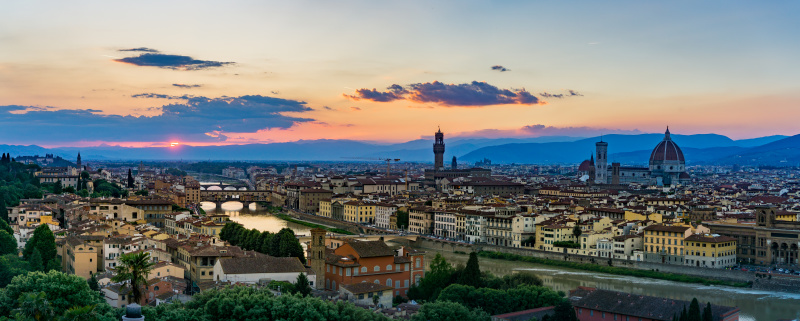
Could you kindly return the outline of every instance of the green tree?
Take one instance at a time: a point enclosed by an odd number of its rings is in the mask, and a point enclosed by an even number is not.
[[[42,261],[44,267],[47,267],[50,261],[56,258],[57,254],[57,250],[55,242],[55,238],[52,232],[49,228],[47,224],[41,224],[34,230],[33,235],[28,241],[23,251],[24,256],[27,260],[36,248],[39,251]]]
[[[136,253],[123,254],[119,260],[120,263],[116,269],[117,274],[111,280],[115,282],[127,282],[130,287],[131,287],[133,302],[140,303],[143,297],[142,289],[146,284],[147,280],[146,278],[154,265],[150,258],[150,254],[147,252],[140,252]]]
[[[90,289],[85,279],[75,275],[70,275],[55,271],[51,271],[47,273],[39,272],[32,272],[15,277],[0,295],[0,315],[10,315],[13,309],[19,308],[19,300],[27,293],[37,293],[41,292],[45,293],[46,298],[56,315],[61,315],[67,310],[73,307],[91,305],[105,304],[101,294]]]
[[[1,220],[7,225],[8,221],[9,223],[8,210],[4,199],[0,199],[0,220]]]
[[[491,315],[555,305],[559,303],[563,300],[560,294],[546,287],[528,286],[521,286],[506,290],[502,290],[487,288],[478,288],[456,284],[452,284],[441,291],[436,301],[448,301],[457,303],[471,309],[479,308]]]
[[[7,286],[12,280],[15,276],[23,274],[27,274],[29,271],[29,266],[28,262],[23,260],[16,254],[8,254],[0,256],[0,288]]]
[[[707,304],[703,311],[702,317],[702,321],[713,321],[713,316],[710,302],[707,302]]]
[[[18,245],[15,238],[11,235],[5,230],[0,229],[0,255],[11,254],[18,254]]]
[[[441,302],[437,302],[425,303],[420,309],[412,318],[413,321],[427,321],[431,320],[442,321],[462,321],[466,320],[487,321],[491,319],[489,315],[480,309],[471,310],[460,304],[452,302],[445,301]]]
[[[38,249],[34,248],[32,253],[29,257],[28,260],[31,272],[32,271],[44,271],[44,265],[42,257]]]
[[[11,235],[15,234],[14,233],[13,229],[10,226],[6,220],[0,219],[0,230],[4,231]]]
[[[687,321],[702,321],[701,311],[700,308],[698,300],[694,297],[692,301],[691,301],[687,315]]]
[[[137,195],[142,196],[149,196],[149,191],[145,189],[137,191],[133,194]]]
[[[582,234],[582,230],[580,229],[579,225],[576,224],[573,228],[573,234],[576,240],[577,241]]]
[[[47,296],[45,292],[40,292],[36,293],[30,292],[26,292],[21,295],[18,300],[18,307],[14,310],[16,319],[31,318],[38,321],[41,320],[50,320],[54,318],[55,312],[47,299]]]
[[[561,302],[556,305],[554,309],[554,314],[551,320],[556,321],[578,321],[577,314],[576,316],[575,310],[569,300],[561,300]]]
[[[63,316],[62,316],[57,320],[61,321],[96,321],[100,319],[97,309],[98,305],[86,305],[88,306],[76,307],[71,308],[64,312]]]
[[[94,291],[100,291],[100,287],[97,279],[93,273],[90,278],[87,281],[88,284],[90,289]]]
[[[409,213],[405,211],[397,211],[396,213],[397,221],[397,225],[398,229],[407,229],[409,224]]]
[[[305,273],[299,273],[295,283],[294,286],[295,291],[303,296],[307,296],[310,295],[312,290],[310,286],[309,281]]]
[[[478,260],[476,252],[471,252],[465,268],[460,274],[458,282],[460,284],[476,287],[482,287],[481,274]]]
[[[59,180],[57,180],[54,185],[53,188],[53,193],[56,194],[62,194],[63,192],[63,186],[61,181]]]

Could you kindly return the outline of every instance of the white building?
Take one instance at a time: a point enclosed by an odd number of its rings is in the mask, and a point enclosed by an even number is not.
[[[375,206],[375,221],[378,228],[388,229],[392,228],[391,225],[391,217],[395,215],[399,207],[391,204],[380,203]],[[322,209],[319,210],[322,211]]]
[[[253,256],[245,257],[237,257],[221,260],[217,260],[214,266],[214,275],[217,281],[228,281],[234,283],[247,283],[254,284],[259,282],[274,281],[282,281],[295,283],[299,274],[304,273],[307,277],[312,288],[315,288],[316,278],[316,272],[304,266],[297,257],[275,257],[255,252],[247,252]]]

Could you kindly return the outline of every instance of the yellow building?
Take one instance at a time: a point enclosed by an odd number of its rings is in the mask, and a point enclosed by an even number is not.
[[[798,213],[791,212],[787,211],[776,211],[775,214],[775,220],[784,221],[793,221],[793,222],[798,220]]]
[[[736,256],[737,240],[731,237],[723,236],[716,234],[694,234],[685,239],[685,248],[686,254],[685,261],[685,265],[692,266],[716,268],[724,268],[736,265]]]
[[[65,239],[65,243],[61,248],[62,268],[65,273],[72,274],[88,279],[102,267],[101,256],[98,254],[102,252],[103,244],[102,237],[84,237],[70,236]]]
[[[624,221],[638,221],[651,220],[657,223],[663,223],[663,218],[662,214],[656,213],[652,213],[647,215],[633,212],[629,211],[625,211],[624,216]]]
[[[356,223],[373,223],[375,220],[375,204],[364,203],[364,202],[351,201],[344,203],[344,217],[345,221]]]
[[[691,226],[654,224],[644,228],[644,257],[645,261],[652,262],[678,264],[683,264],[684,258],[684,241],[692,232]]]

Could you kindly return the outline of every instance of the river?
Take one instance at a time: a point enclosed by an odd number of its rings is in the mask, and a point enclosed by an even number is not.
[[[774,321],[780,319],[800,319],[800,294],[781,293],[720,286],[708,286],[643,278],[605,274],[529,263],[480,258],[481,270],[490,272],[499,276],[510,274],[516,271],[528,271],[539,276],[545,285],[555,290],[567,293],[579,286],[584,286],[631,293],[691,301],[695,297],[703,304],[710,302],[714,304],[740,307],[740,321]],[[252,204],[248,210],[242,210],[242,205],[237,202],[224,203],[221,210],[216,210],[214,204],[203,202],[202,207],[208,213],[230,214],[231,220],[241,223],[247,228],[255,228],[262,231],[276,232],[285,227],[293,229],[297,235],[310,235],[310,228],[301,225],[285,221],[262,210],[257,212]],[[456,264],[466,264],[468,254],[442,253],[449,263]],[[429,263],[436,253],[429,249],[427,256]]]
[[[296,235],[310,235],[310,228],[305,226],[283,220],[270,214],[264,210],[255,210],[255,204],[251,204],[247,210],[243,210],[242,204],[238,202],[231,202],[223,203],[221,210],[216,209],[214,203],[208,202],[202,202],[202,208],[209,214],[225,214],[229,215],[231,220],[240,224],[249,229],[255,228],[260,231],[267,231],[275,233],[286,227],[290,228],[294,231]]]
[[[488,271],[496,275],[501,276],[520,271],[528,271],[535,274],[541,278],[544,285],[558,291],[566,292],[579,286],[583,286],[630,293],[690,301],[695,297],[704,305],[706,301],[714,304],[740,307],[740,321],[773,321],[781,319],[800,319],[800,294],[772,292],[721,286],[708,286],[652,279],[613,275],[521,262],[516,262],[484,258],[479,258],[480,266],[482,271]],[[465,264],[469,256],[464,254],[442,253],[449,263],[456,264]],[[430,263],[436,252],[429,250],[426,257]]]

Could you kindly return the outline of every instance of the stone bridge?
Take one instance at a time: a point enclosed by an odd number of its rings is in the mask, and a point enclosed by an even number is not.
[[[224,183],[200,183],[201,187],[201,191],[208,190],[214,191],[215,190],[232,190],[243,191],[248,189],[247,185],[243,183],[228,184]]]
[[[246,209],[251,203],[258,202],[271,202],[271,191],[243,190],[200,190],[200,200],[202,201],[215,203],[217,208],[221,208],[222,204],[228,202],[241,202]]]

